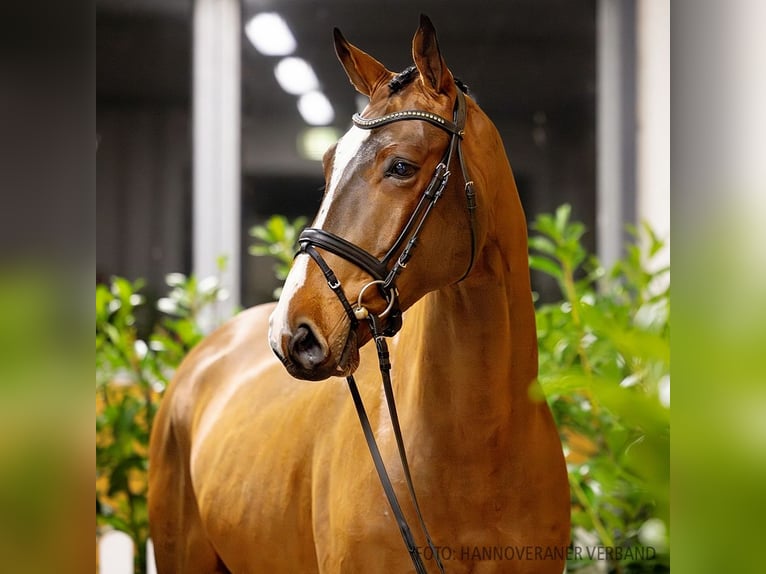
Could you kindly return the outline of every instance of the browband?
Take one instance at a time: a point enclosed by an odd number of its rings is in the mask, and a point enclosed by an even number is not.
[[[405,120],[413,119],[426,121],[446,131],[461,138],[464,132],[454,123],[438,115],[426,111],[416,110],[403,110],[394,112],[375,118],[364,118],[358,114],[353,114],[352,119],[353,123],[358,127],[364,129],[371,129],[395,122]]]

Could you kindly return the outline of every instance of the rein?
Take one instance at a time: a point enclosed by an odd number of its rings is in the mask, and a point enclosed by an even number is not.
[[[450,143],[412,214],[397,238],[382,259],[378,259],[365,250],[335,234],[318,228],[307,228],[299,236],[299,254],[305,253],[315,261],[323,273],[326,281],[341,303],[351,322],[350,331],[356,330],[360,321],[366,320],[376,346],[383,387],[401,462],[409,493],[420,525],[440,572],[444,574],[444,565],[426,527],[415,493],[400,427],[390,375],[391,366],[386,338],[395,335],[402,327],[402,313],[399,303],[396,279],[407,266],[417,244],[419,235],[429,215],[446,188],[451,173],[449,167],[456,154],[463,175],[471,235],[471,256],[468,267],[458,282],[463,280],[470,272],[474,263],[476,246],[474,213],[476,208],[474,185],[468,178],[461,147],[466,118],[466,106],[464,93],[458,88],[452,122],[431,112],[416,110],[405,110],[370,119],[355,114],[352,119],[355,125],[362,129],[374,129],[394,122],[412,120],[426,121],[450,133]],[[426,569],[416,545],[411,529],[405,517],[386,469],[355,380],[352,375],[347,377],[347,382],[379,479],[397,522],[403,539],[417,573],[426,574]],[[334,254],[354,264],[374,278],[361,289],[355,307],[349,302],[338,279],[315,247]],[[376,315],[363,306],[362,301],[365,290],[376,285],[388,304],[384,311]],[[390,269],[388,265],[406,241],[406,245]]]

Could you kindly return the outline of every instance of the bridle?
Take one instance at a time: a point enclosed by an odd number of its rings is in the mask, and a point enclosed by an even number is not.
[[[350,332],[354,331],[362,320],[366,320],[376,346],[385,395],[408,489],[422,530],[439,569],[443,574],[444,568],[437,550],[426,527],[416,498],[402,437],[391,382],[389,353],[385,338],[395,335],[402,326],[402,315],[396,283],[397,278],[406,267],[417,244],[419,235],[434,207],[444,192],[451,174],[450,165],[456,155],[462,172],[471,234],[471,249],[468,267],[458,282],[463,280],[470,272],[474,264],[476,247],[475,218],[476,200],[473,182],[468,177],[461,146],[466,120],[466,104],[461,85],[459,83],[451,121],[431,112],[418,110],[405,110],[370,119],[354,114],[352,121],[359,128],[369,130],[396,122],[413,120],[426,121],[450,134],[450,141],[416,207],[396,239],[382,259],[378,259],[365,250],[335,234],[319,228],[307,228],[299,235],[299,253],[308,254],[321,269],[328,284],[338,298],[350,320]],[[347,381],[373,461],[416,571],[420,574],[427,572],[386,470],[354,377],[348,376]],[[348,300],[340,282],[319,252],[316,247],[334,254],[354,264],[374,279],[362,287],[354,307]],[[365,292],[375,285],[387,302],[387,308],[377,315],[369,311],[362,303]],[[390,261],[401,251],[392,267]]]
[[[475,257],[475,235],[474,214],[476,207],[474,184],[468,177],[461,146],[466,116],[465,95],[458,89],[453,114],[454,122],[430,112],[417,110],[407,110],[390,113],[374,119],[366,119],[355,113],[352,120],[358,128],[369,130],[399,121],[422,120],[436,126],[450,134],[450,141],[444,154],[412,214],[383,258],[379,259],[360,247],[335,234],[320,228],[306,228],[299,236],[299,253],[306,253],[318,264],[351,320],[351,329],[357,328],[358,321],[366,319],[368,315],[367,309],[362,306],[362,296],[370,285],[375,284],[388,304],[387,309],[378,316],[387,319],[382,331],[385,336],[394,336],[401,327],[401,313],[396,286],[396,279],[409,262],[418,240],[419,235],[432,210],[442,195],[451,174],[449,167],[454,156],[457,155],[465,184],[465,192],[471,232],[471,253],[468,267],[459,281],[465,278],[472,268]],[[366,285],[360,292],[356,307],[351,307],[338,281],[315,247],[328,251],[354,264],[372,277],[374,281]],[[391,262],[406,241],[405,245],[392,267]]]

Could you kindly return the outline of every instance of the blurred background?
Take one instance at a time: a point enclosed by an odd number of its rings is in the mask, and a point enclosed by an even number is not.
[[[582,240],[607,266],[622,255],[626,224],[647,220],[663,239],[669,231],[669,9],[666,2],[622,0],[477,0],[468,6],[465,2],[382,0],[96,0],[97,208],[97,278],[106,282],[111,275],[147,279],[147,295],[161,293],[167,272],[214,275],[218,256],[228,257],[222,283],[232,293],[227,303],[232,309],[269,300],[276,284],[269,260],[248,255],[249,229],[274,214],[314,216],[321,197],[321,155],[350,125],[351,115],[365,105],[350,85],[335,56],[331,29],[339,27],[348,39],[397,72],[411,64],[410,45],[421,11],[431,17],[437,29],[443,54],[453,73],[468,84],[474,97],[500,129],[529,221],[567,201],[573,206],[573,219],[585,222],[588,232]],[[534,288],[544,297],[556,287],[535,271]]]

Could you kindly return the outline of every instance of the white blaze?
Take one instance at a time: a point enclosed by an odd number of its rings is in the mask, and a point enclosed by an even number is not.
[[[348,132],[340,139],[336,148],[333,164],[333,168],[327,190],[318,214],[314,223],[314,227],[321,228],[324,223],[326,217],[330,206],[335,199],[337,187],[353,158],[356,157],[362,144],[370,136],[370,130],[363,130],[353,125]]]
[[[370,131],[353,126],[339,141],[335,153],[330,181],[318,214],[314,222],[314,227],[322,228],[330,207],[335,198],[338,185],[352,160],[357,155],[362,144],[370,136]],[[291,300],[305,283],[310,259],[307,255],[297,258],[287,278],[278,303],[271,317],[269,332],[269,340],[273,349],[281,349],[281,341],[284,334],[291,335],[291,327],[288,323],[288,313]]]

